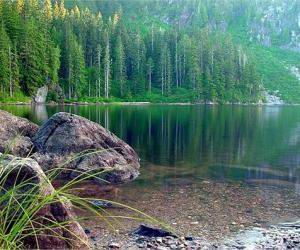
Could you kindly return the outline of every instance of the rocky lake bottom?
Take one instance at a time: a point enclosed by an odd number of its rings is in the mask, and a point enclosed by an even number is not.
[[[85,220],[82,224],[87,231],[92,243],[96,249],[101,248],[120,248],[124,249],[147,248],[159,249],[163,247],[177,249],[193,248],[195,249],[209,247],[217,248],[224,247],[243,249],[255,245],[255,241],[261,241],[261,235],[268,235],[269,239],[264,243],[272,247],[279,246],[278,237],[283,241],[283,235],[288,238],[290,234],[299,240],[300,235],[298,219],[300,214],[300,196],[288,187],[269,186],[237,183],[227,183],[210,180],[203,180],[197,183],[184,183],[180,184],[174,180],[174,185],[148,190],[148,187],[136,189],[130,185],[109,192],[107,199],[113,200],[137,209],[169,225],[179,235],[178,239],[170,237],[166,239],[162,237],[154,238],[133,236],[132,232],[143,222],[130,219],[117,219],[117,223],[110,220],[117,231],[113,230],[103,221],[92,219]],[[113,206],[104,210],[112,215],[131,216],[133,217],[137,215],[126,209]],[[279,224],[285,222],[295,222],[298,226],[292,227],[282,233],[281,227],[268,231],[270,226]],[[94,195],[101,194],[102,199],[104,193],[89,185],[83,188],[82,195]],[[79,216],[89,216],[85,212],[78,211]],[[253,242],[247,242],[251,236]],[[298,248],[300,243],[296,241]]]

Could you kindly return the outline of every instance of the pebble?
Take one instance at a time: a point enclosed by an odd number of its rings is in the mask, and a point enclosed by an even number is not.
[[[157,241],[155,242],[162,243],[162,238],[160,237],[159,237],[155,240]]]
[[[154,246],[152,243],[148,243],[147,246],[147,248],[153,248]]]
[[[168,248],[163,246],[159,246],[158,245],[157,250],[168,250]]]
[[[120,248],[120,245],[117,243],[114,242],[109,244],[109,248],[118,248],[116,249]]]

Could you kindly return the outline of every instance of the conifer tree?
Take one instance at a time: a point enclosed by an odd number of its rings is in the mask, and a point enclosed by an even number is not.
[[[97,54],[96,61],[96,66],[95,64],[96,70],[96,85],[95,87],[96,91],[96,95],[99,99],[101,96],[101,86],[102,80],[101,67],[102,69],[101,60],[101,55],[102,53],[100,41],[97,45],[96,50],[96,56]]]
[[[16,0],[16,8],[19,14],[22,14],[24,10],[25,4],[25,0]]]
[[[120,84],[120,96],[123,97],[124,95],[124,86],[126,79],[125,57],[124,47],[122,41],[122,40],[120,35],[118,35],[116,43],[115,54],[116,57],[115,62],[115,68],[114,72],[115,74],[115,78]]]
[[[55,20],[56,19],[57,20],[58,19],[60,14],[60,10],[57,0],[56,0],[54,4],[53,15]]]
[[[151,57],[148,59],[147,66],[148,82],[148,91],[151,95],[152,87],[153,71],[153,61]]]
[[[45,0],[44,7],[44,13],[47,20],[49,22],[51,21],[53,17],[52,12],[52,5],[51,0]]]
[[[0,90],[2,94],[2,95],[6,95],[9,87],[10,77],[10,68],[9,53],[10,43],[9,38],[4,27],[3,23],[0,28],[0,62],[1,60],[0,67],[0,82],[1,86]]]
[[[107,31],[105,31],[105,47],[104,64],[104,82],[105,86],[104,92],[105,98],[109,98],[110,81],[111,73],[110,71],[111,69],[110,49],[110,44],[109,35]]]

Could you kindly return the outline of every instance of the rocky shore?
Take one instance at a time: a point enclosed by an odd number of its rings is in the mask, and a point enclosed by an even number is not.
[[[58,196],[51,182],[57,180],[68,182],[74,180],[86,179],[99,185],[117,185],[131,181],[139,175],[139,158],[135,151],[127,144],[110,132],[99,125],[79,116],[63,113],[58,113],[53,116],[40,128],[26,119],[20,118],[0,110],[0,193],[3,198],[0,203],[0,210],[5,212],[3,219],[10,218],[10,222],[13,226],[23,213],[30,218],[27,223],[31,225],[32,231],[22,237],[22,244],[29,249],[66,249],[70,248],[81,249],[90,249],[87,235],[73,213],[72,201],[64,196]],[[17,212],[4,209],[6,205],[15,207]],[[46,197],[50,200],[40,207],[40,204],[44,204],[41,197]],[[35,231],[42,231],[36,236]],[[4,230],[10,230],[10,226]],[[9,198],[12,194],[14,198]]]
[[[254,228],[241,231],[230,237],[226,237],[220,241],[210,241],[202,237],[187,236],[183,237],[171,235],[165,235],[161,233],[163,230],[147,227],[154,231],[160,231],[161,235],[152,236],[145,234],[138,234],[134,232],[122,237],[118,237],[113,239],[105,245],[97,240],[97,238],[93,237],[91,232],[87,230],[89,237],[90,235],[91,244],[94,249],[130,249],[134,250],[143,249],[154,249],[158,250],[179,249],[229,249],[238,250],[242,249],[249,250],[256,249],[254,250],[273,249],[300,249],[300,221],[292,223],[286,223],[275,225],[265,228]],[[139,227],[137,231],[141,228]]]
[[[225,246],[230,249],[300,249],[300,221],[289,223],[283,223],[271,226],[267,228],[254,228],[246,230],[240,232],[235,236],[225,240],[221,246]]]

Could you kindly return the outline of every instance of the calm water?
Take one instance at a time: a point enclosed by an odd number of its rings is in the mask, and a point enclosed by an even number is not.
[[[36,106],[0,106],[18,116],[25,117],[36,123],[41,124],[56,112],[63,111],[77,114],[99,123],[130,144],[137,152],[141,159],[141,175],[133,182],[122,187],[110,198],[140,210],[171,225],[179,232],[218,240],[239,230],[255,226],[261,226],[279,222],[292,221],[300,218],[300,107],[296,106],[277,107],[237,106],[183,106],[149,105],[132,106],[111,105],[107,106]],[[87,195],[103,197],[103,193],[88,185],[83,187]],[[87,221],[85,226],[102,235],[94,221]],[[126,230],[130,231],[138,226],[134,221],[126,221]]]
[[[296,106],[281,107],[277,106],[270,107],[244,106],[172,106],[156,105],[132,106],[112,105],[108,106],[39,106],[35,107],[25,106],[4,106],[0,107],[16,115],[25,117],[36,123],[41,124],[55,113],[61,111],[69,112],[83,116],[102,125],[130,144],[138,153],[142,161],[143,173],[137,182],[141,185],[159,185],[168,183],[169,177],[185,181],[210,178],[223,181],[240,181],[245,182],[288,185],[299,193],[300,187],[300,107]],[[149,170],[153,173],[150,177]]]

